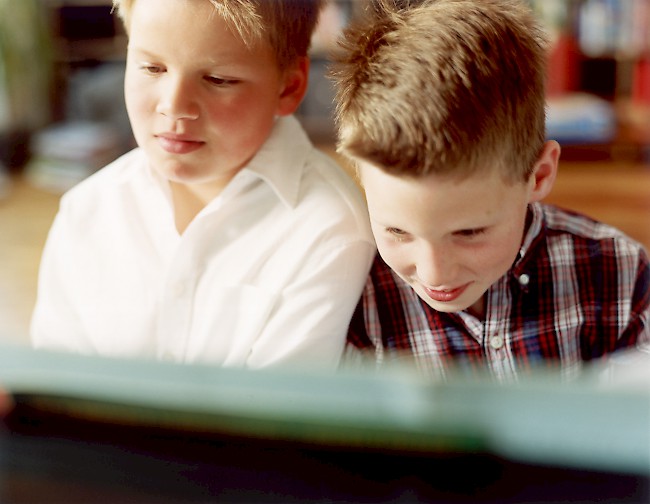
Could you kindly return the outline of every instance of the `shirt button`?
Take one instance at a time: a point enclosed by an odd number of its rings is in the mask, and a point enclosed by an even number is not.
[[[529,284],[530,280],[530,279],[529,275],[525,274],[523,274],[519,276],[518,280],[521,286],[526,286]]]
[[[503,338],[499,336],[496,336],[490,339],[490,345],[493,349],[497,350],[503,347],[504,346],[504,342]]]

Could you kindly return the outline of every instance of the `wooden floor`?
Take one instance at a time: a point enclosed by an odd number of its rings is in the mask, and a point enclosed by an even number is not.
[[[580,211],[604,222],[614,225],[650,249],[650,165],[598,163],[565,163],[561,165],[554,189],[546,201]]]
[[[0,340],[20,342],[26,341],[30,315],[35,297],[38,265],[43,244],[58,205],[59,195],[35,189],[21,179],[14,179],[8,196],[0,200]]]
[[[0,200],[0,339],[16,342],[26,342],[30,314],[35,298],[38,264],[43,244],[58,205],[59,196],[35,188],[19,178],[14,180],[8,196]],[[599,163],[574,163],[562,162],[555,189],[547,201],[580,211],[618,227],[650,249],[650,165],[605,162]]]

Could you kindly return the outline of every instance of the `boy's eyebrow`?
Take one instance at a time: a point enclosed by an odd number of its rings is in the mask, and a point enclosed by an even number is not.
[[[229,52],[224,50],[224,51],[218,53],[217,57],[211,57],[207,58],[202,62],[202,66],[215,67],[222,66],[228,66],[235,67],[240,61]],[[151,50],[135,45],[129,44],[128,49],[133,52],[136,52],[148,58],[155,60],[165,59],[163,56]]]
[[[129,43],[127,47],[129,51],[134,51],[142,54],[149,57],[153,57],[154,59],[158,57],[155,53],[145,48]]]

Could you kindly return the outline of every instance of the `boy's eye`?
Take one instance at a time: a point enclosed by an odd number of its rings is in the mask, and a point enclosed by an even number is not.
[[[164,68],[160,66],[154,65],[141,65],[141,69],[147,73],[153,75],[159,74],[164,72]]]
[[[407,232],[401,229],[392,227],[388,227],[387,229],[386,227],[386,232],[391,235],[401,238],[407,235]]]
[[[469,238],[475,237],[485,233],[486,232],[486,228],[478,228],[474,229],[471,229],[461,230],[455,233],[458,236]]]
[[[214,76],[206,76],[205,79],[207,81],[211,84],[218,86],[223,86],[235,84],[237,81],[229,79],[225,79],[220,77]]]

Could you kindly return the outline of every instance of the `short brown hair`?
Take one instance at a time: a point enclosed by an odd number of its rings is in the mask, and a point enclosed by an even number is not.
[[[330,73],[336,85],[336,119],[339,130],[339,151],[353,158],[367,161],[394,175],[422,176],[431,173],[465,176],[480,168],[487,161],[505,164],[507,179],[528,178],[545,141],[545,112],[546,36],[531,11],[518,0],[377,0],[375,9],[351,24],[343,36]]]
[[[311,38],[319,17],[320,11],[327,0],[194,0],[198,1],[209,1],[214,7],[216,12],[246,41],[253,43],[260,41],[265,35],[275,52],[280,67],[286,67],[298,57],[307,55],[310,46]],[[113,0],[113,7],[121,18],[128,32],[132,9],[137,0]]]

